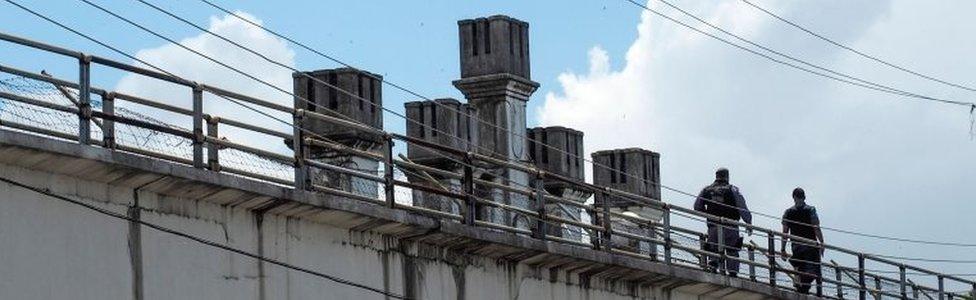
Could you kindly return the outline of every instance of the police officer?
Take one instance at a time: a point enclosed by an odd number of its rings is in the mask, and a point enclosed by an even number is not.
[[[792,196],[795,204],[786,210],[783,216],[783,233],[806,239],[807,241],[792,239],[791,244],[792,256],[786,252],[786,244],[789,238],[784,236],[781,245],[781,254],[786,258],[790,258],[790,263],[799,274],[799,282],[794,283],[797,290],[802,293],[808,293],[812,282],[822,274],[820,264],[823,253],[823,237],[817,213],[815,207],[805,204],[805,191],[798,187],[793,190]]]
[[[738,257],[742,244],[742,239],[739,234],[738,226],[728,222],[722,222],[719,218],[733,221],[737,221],[741,218],[745,223],[751,224],[752,217],[746,205],[744,198],[736,186],[729,184],[729,170],[725,168],[719,168],[715,173],[715,181],[703,189],[696,200],[694,206],[696,211],[704,212],[714,217],[707,220],[708,237],[704,250],[719,254],[724,253],[731,257]],[[720,272],[724,271],[733,277],[737,275],[739,268],[739,262],[731,259],[724,261],[719,257],[709,257],[708,265],[711,270]],[[719,243],[719,231],[721,229],[722,243]],[[751,235],[752,229],[747,227],[747,232]]]

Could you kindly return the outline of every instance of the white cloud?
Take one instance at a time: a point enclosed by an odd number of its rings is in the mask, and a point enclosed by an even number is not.
[[[560,90],[548,92],[538,114],[540,126],[563,125],[584,131],[587,151],[637,146],[662,152],[662,183],[693,193],[709,182],[715,167],[730,166],[734,183],[743,188],[754,210],[778,214],[791,204],[789,193],[794,186],[804,186],[828,226],[927,239],[976,242],[968,232],[976,230],[971,214],[976,207],[969,192],[976,165],[976,144],[968,139],[968,109],[915,101],[844,85],[796,71],[743,52],[644,12],[634,42],[624,56],[626,62],[620,70],[610,70],[610,55],[597,45],[589,51],[589,73],[565,72],[559,76]],[[949,78],[971,79],[969,72],[976,60],[965,54],[976,51],[976,42],[965,38],[973,27],[964,9],[908,1],[859,3],[842,2],[770,3],[759,3],[839,40],[925,72]],[[905,75],[829,46],[736,1],[708,2],[688,10],[735,33],[825,66],[926,94],[968,100],[972,95]],[[963,257],[955,250],[867,241],[828,232],[828,242],[839,242],[857,249],[931,257]],[[665,192],[666,201],[689,206],[693,199]],[[657,4],[657,8],[675,17],[680,14]],[[775,221],[759,219],[764,226],[779,226]],[[953,226],[959,231],[944,231]]]
[[[172,44],[166,44],[159,47],[141,50],[135,55],[140,59],[150,63],[181,77],[288,106],[292,106],[292,97],[214,63]],[[272,64],[206,33],[179,40],[180,44],[200,52],[241,70],[286,91],[292,91],[292,78],[290,70]],[[209,30],[252,49],[288,66],[294,66],[294,53],[285,42],[232,16],[210,17]],[[139,75],[130,74],[123,77],[117,85],[116,90],[160,101],[185,108],[192,108],[191,90],[186,88]],[[290,127],[214,95],[206,94],[204,101],[204,111],[209,114],[275,129],[285,132],[291,132]],[[234,141],[269,150],[288,152],[282,140],[264,135],[234,130],[227,126],[223,126],[220,134]],[[139,111],[188,128],[192,126],[188,118],[182,118],[140,107]],[[236,13],[260,24],[261,20],[247,13]],[[274,115],[290,123],[291,115],[278,113]]]

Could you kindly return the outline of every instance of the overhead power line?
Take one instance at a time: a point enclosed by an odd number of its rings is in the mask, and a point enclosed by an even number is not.
[[[976,91],[976,89],[966,85],[951,82],[929,75],[927,75],[885,60],[843,44],[798,24],[779,15],[748,0],[740,0],[743,2],[759,10],[768,15],[819,39],[840,48],[876,62],[903,72],[938,83],[957,88],[970,91]]]
[[[704,31],[644,5],[633,0],[624,0],[644,10],[689,29],[717,40],[725,44],[783,65],[808,73],[845,83],[887,93],[924,100],[969,107],[971,113],[976,107],[976,103],[942,99],[882,88],[883,86],[870,85],[839,78],[787,62],[757,51]],[[921,240],[863,233],[820,225],[822,229],[864,237],[901,242],[945,246],[976,247],[976,243],[963,243]],[[698,198],[697,195],[662,185],[660,187],[688,196]],[[769,218],[783,220],[782,218],[772,215],[755,211],[749,212]],[[704,22],[701,18],[691,15],[698,20]],[[723,28],[721,31],[733,35]],[[658,0],[664,2],[667,6],[671,3]],[[710,201],[720,205],[724,204]],[[691,14],[679,9],[686,14]],[[703,199],[707,202],[711,199]],[[718,27],[705,22],[712,26]]]
[[[358,70],[359,69],[332,56],[326,54],[275,31],[267,28],[260,24],[239,15],[208,0],[198,0],[214,8],[237,18],[249,24],[292,43],[302,48],[347,67]],[[821,226],[822,228],[842,233],[886,240],[913,243],[949,246],[976,247],[976,244],[932,241],[883,236]],[[249,50],[237,43],[229,40],[206,29],[155,5],[150,4],[143,0],[138,1],[209,34],[216,36],[236,46]],[[686,192],[644,179],[628,174],[623,175],[655,185],[659,185],[663,188],[698,199],[697,195]],[[392,83],[382,78],[374,77],[384,83],[423,99],[429,100],[432,99],[397,84]],[[597,167],[609,168],[586,158],[540,143],[543,146],[592,163]],[[467,115],[472,118],[505,131],[509,131],[494,124],[488,123],[475,116]],[[783,219],[773,215],[752,211],[758,215],[778,220]],[[446,106],[442,106],[459,114],[466,115],[465,113]],[[399,113],[394,114],[408,121],[412,121]],[[425,124],[417,123],[421,126],[437,130]],[[703,200],[723,205],[724,203],[715,202],[710,199]],[[393,112],[387,108],[378,106],[386,111]],[[933,99],[937,101],[949,101],[947,100]],[[526,137],[530,141],[538,142]],[[271,59],[261,56],[267,60]],[[87,0],[79,0],[87,2]],[[919,97],[925,96],[915,95]],[[901,93],[911,94],[906,92]]]
[[[65,29],[88,39],[132,59],[145,63],[147,63],[135,57],[97,40],[96,40],[47,17],[26,8],[9,0],[4,0],[9,3],[13,4],[45,20],[53,23]],[[849,234],[897,241],[952,246],[957,246],[976,247],[976,244],[947,243],[898,238],[893,238],[884,236],[864,234],[852,231],[834,229],[827,227],[822,228]],[[99,8],[107,13],[125,20],[133,25],[151,33],[172,43],[179,45],[174,41],[133,22],[109,11],[103,8]],[[685,192],[648,180],[641,179],[629,174],[622,174],[624,175],[639,180],[661,186],[667,189],[696,198],[698,196]],[[547,147],[574,157],[578,157],[590,162],[599,167],[608,168],[608,167],[571,153],[542,144]],[[207,58],[212,61],[236,71],[242,72],[201,53],[187,49],[196,54]],[[244,105],[247,108],[263,114],[290,126],[297,128],[297,127],[282,120],[268,115],[248,106]],[[752,212],[759,215],[775,219],[782,220],[781,218],[771,215],[758,212]],[[394,114],[409,121],[406,117],[381,106],[378,107]],[[350,96],[359,98],[358,96],[347,91],[334,87],[346,93],[350,93]],[[317,106],[315,103],[303,98],[297,97],[301,100]],[[80,0],[98,8],[99,6],[84,0]],[[242,104],[226,97],[223,97],[240,105]],[[156,69],[160,70],[165,73],[169,73],[154,66],[152,66]],[[705,201],[715,202],[710,199],[702,199]],[[246,20],[247,19],[233,14],[239,18]],[[312,135],[318,135],[311,132],[307,132]],[[496,125],[488,123],[488,124],[500,128]],[[723,203],[714,202],[722,206]],[[293,94],[286,91],[282,91],[288,94]],[[299,130],[307,131],[299,127]],[[479,121],[484,122],[483,120],[478,119]],[[429,127],[423,124],[419,125]],[[373,103],[365,101],[373,105]],[[508,130],[503,128],[501,130]],[[512,135],[519,135],[514,133]]]
[[[130,217],[125,215],[101,208],[85,202],[54,193],[47,189],[29,185],[4,177],[0,177],[0,182],[4,182],[10,185],[25,189],[38,194],[73,204],[110,217],[135,223],[162,232],[185,238],[203,245],[216,248],[276,265],[292,270],[311,275],[344,285],[355,287],[396,299],[407,299],[406,297],[335,276],[323,273],[278,260],[266,257],[205,239],[173,229]]]
[[[85,34],[71,28],[55,20],[49,18],[41,14],[15,3],[11,3],[26,11],[73,33],[107,48],[119,54],[148,66],[158,71],[174,77],[180,77],[153,64],[125,52]],[[332,143],[338,143],[318,134],[296,126],[276,117],[226,96],[218,94],[221,97],[245,108],[302,131],[305,133]],[[123,17],[103,7],[94,4],[87,1],[80,0],[98,9],[167,41],[174,44],[173,40],[149,29],[129,19]],[[189,49],[182,45],[178,45],[192,53],[205,58],[220,65],[240,73],[241,71],[213,58],[196,51]],[[435,149],[430,149],[424,146],[420,146],[440,156],[471,167],[476,167],[456,159],[440,153]],[[370,104],[375,106],[377,105],[352,93],[330,84],[323,82],[321,83],[339,90]],[[265,59],[271,61],[269,58],[239,44],[232,42],[221,36],[226,41],[231,43]],[[311,102],[307,99],[296,96],[296,98],[330,112],[334,115],[339,115],[339,113]],[[432,128],[431,129],[446,135],[448,133]],[[396,115],[404,118],[406,117],[391,111]],[[424,126],[424,124],[408,119],[408,121],[412,121]],[[257,81],[267,85],[265,81],[257,80]],[[389,110],[379,105],[379,109]],[[287,67],[280,63],[275,64],[285,67]],[[254,79],[252,75],[246,77]],[[4,0],[9,3],[11,0]],[[217,35],[211,32],[209,34]],[[359,122],[349,119],[353,122]],[[366,124],[358,123],[365,126]]]
[[[746,39],[707,21],[665,0],[657,0],[702,23],[707,26],[748,44],[789,60],[823,71],[817,71],[773,57],[769,55],[733,42],[690,25],[633,0],[623,0],[665,19],[733,47],[764,58],[773,62],[815,75],[848,84],[895,95],[923,100],[970,107],[976,107],[976,103],[972,102],[945,99],[922,95],[894,88],[832,70],[797,58]]]

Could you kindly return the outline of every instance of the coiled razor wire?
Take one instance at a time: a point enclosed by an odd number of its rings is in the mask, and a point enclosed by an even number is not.
[[[186,160],[192,160],[192,140],[178,136],[135,126],[115,122],[116,143],[121,146],[136,148]],[[7,99],[0,98],[0,121],[14,122],[75,136],[78,132],[79,118],[74,114],[27,104]],[[50,83],[18,76],[0,79],[0,91],[62,106],[77,107],[78,90],[66,87],[58,87]],[[222,166],[281,180],[292,181],[294,177],[293,166],[265,157],[234,149],[225,148],[220,150],[220,162]],[[157,125],[185,131],[192,131],[188,128],[168,123],[126,107],[116,105],[114,113],[119,116],[138,120]],[[94,140],[101,140],[102,132],[99,121],[92,121],[91,136]],[[100,111],[103,107],[101,99],[96,97],[91,100],[92,108]]]
[[[70,135],[77,135],[79,122],[78,115],[0,98],[0,121],[14,122]],[[192,140],[186,138],[127,124],[115,123],[117,144],[188,160],[192,159]],[[77,107],[78,90],[66,87],[58,87],[50,83],[18,76],[13,76],[0,79],[0,91],[63,106]],[[236,149],[220,148],[220,166],[273,178],[289,181],[294,180],[294,167],[276,160]],[[362,196],[377,198],[386,193],[383,184],[349,175],[339,175],[332,172],[320,171],[313,174],[313,180]],[[120,116],[184,131],[191,131],[181,126],[170,124],[123,106],[116,106],[114,113]],[[672,258],[674,262],[694,267],[700,262],[700,254],[672,248]],[[398,187],[394,192],[397,203],[411,205],[420,198],[423,192]],[[699,237],[678,233],[672,233],[672,243],[698,249],[700,245]],[[901,290],[900,284],[882,278],[880,289],[888,293],[898,294]],[[858,285],[856,275],[842,270],[840,281],[847,284]],[[91,137],[99,141],[103,135],[98,121],[92,121]],[[822,277],[837,280],[837,275],[833,267],[823,266]],[[834,295],[838,288],[836,284],[824,283],[822,287],[824,295]],[[375,175],[383,174],[378,168],[361,168],[357,166],[348,166],[357,171]],[[584,229],[572,238],[588,243],[592,235]],[[757,268],[755,277],[769,279],[770,271],[764,268]],[[845,296],[859,293],[857,288],[841,286],[840,290]],[[768,264],[768,258],[765,253],[757,252],[754,258],[756,262]],[[793,284],[791,276],[777,276],[776,282],[786,285]],[[459,212],[453,203],[434,209],[455,213]],[[101,98],[92,98],[91,103],[94,109],[103,109]],[[404,180],[408,177],[400,169],[395,169],[394,179]],[[938,292],[919,289],[918,294],[932,297]],[[660,257],[664,246],[657,245],[653,255]],[[461,187],[452,185],[446,188],[457,192]],[[874,289],[875,282],[865,282]],[[582,218],[589,219],[588,215],[582,214]],[[739,268],[749,268],[745,265]]]

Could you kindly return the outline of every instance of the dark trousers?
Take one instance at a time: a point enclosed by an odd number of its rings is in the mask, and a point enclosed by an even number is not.
[[[725,224],[721,226],[716,223],[708,222],[708,232],[707,241],[703,250],[719,254],[724,253],[729,257],[739,257],[739,253],[742,245],[742,241],[737,226]],[[708,257],[708,264],[712,269],[717,270],[723,269],[730,274],[736,274],[739,270],[739,261],[731,259],[724,260],[720,257]],[[718,238],[719,234],[719,228],[722,228],[722,242],[720,246]]]
[[[792,256],[789,260],[795,271],[802,273],[798,276],[799,282],[794,283],[797,290],[802,293],[808,293],[811,288],[811,283],[821,276],[821,267],[820,263],[821,259],[820,252],[820,248],[814,246],[799,244],[792,244]]]

